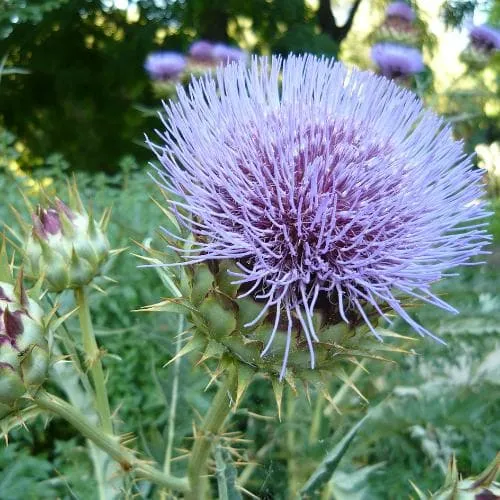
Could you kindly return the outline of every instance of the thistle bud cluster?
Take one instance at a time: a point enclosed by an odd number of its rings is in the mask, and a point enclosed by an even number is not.
[[[98,223],[84,208],[75,185],[71,185],[69,190],[70,200],[69,206],[57,198],[46,207],[38,206],[32,216],[33,225],[28,232],[25,245],[25,259],[29,275],[35,278],[43,276],[47,287],[49,291],[60,292],[69,288],[76,288],[89,284],[99,273],[110,252],[110,247],[105,232],[110,211],[106,212]]]
[[[46,331],[47,327],[42,309],[36,301],[28,297],[22,281],[22,273],[19,273],[18,281],[14,284],[8,281],[0,281],[0,419],[19,405],[19,400],[27,391],[36,390],[45,380],[49,363],[49,354]]]

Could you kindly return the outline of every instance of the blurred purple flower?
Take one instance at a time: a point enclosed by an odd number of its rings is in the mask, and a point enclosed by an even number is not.
[[[389,43],[380,43],[373,46],[371,52],[371,59],[377,66],[381,74],[391,79],[402,78],[408,77],[424,70],[424,65],[422,55],[418,49],[397,44]]]
[[[265,316],[273,318],[274,327],[262,355],[267,354],[282,319],[287,325],[287,347],[280,376],[284,376],[294,325],[299,323],[310,352],[312,368],[315,363],[313,341],[320,341],[311,318],[320,303],[329,303],[346,322],[357,316],[365,320],[375,336],[379,337],[366,310],[371,307],[391,323],[382,308],[390,307],[420,334],[434,336],[408,314],[402,305],[405,298],[417,298],[449,311],[455,310],[430,291],[431,284],[444,276],[446,269],[464,263],[480,252],[488,237],[481,221],[485,215],[481,177],[443,120],[422,107],[422,102],[412,93],[387,80],[370,73],[347,69],[343,64],[310,56],[285,58],[254,58],[249,69],[242,63],[217,69],[216,78],[208,77],[192,82],[188,91],[180,89],[178,103],[165,103],[163,146],[149,143],[162,165],[157,168],[157,182],[172,195],[170,203],[181,224],[195,234],[194,246],[188,250],[180,236],[164,231],[181,244],[179,250],[188,264],[231,258],[239,268],[233,279],[245,285],[246,293],[262,303],[262,311],[251,324]]]
[[[214,44],[208,41],[200,40],[193,43],[190,47],[188,53],[190,57],[196,62],[205,63],[213,63],[215,60],[213,52],[214,48]]]
[[[186,60],[180,53],[166,51],[164,52],[157,52],[149,54],[144,65],[145,70],[147,71],[151,79],[156,80],[175,80],[182,72],[186,66]]]
[[[246,52],[239,49],[235,47],[229,46],[222,44],[216,44],[213,49],[213,55],[216,60],[221,63],[225,65],[233,62],[237,63],[241,61],[244,62],[246,61],[248,56]]]
[[[402,1],[398,1],[390,3],[386,10],[386,17],[394,17],[402,19],[408,22],[413,22],[415,18],[415,14],[411,6],[406,3]]]
[[[496,29],[491,26],[485,24],[485,25],[474,26],[471,30],[469,35],[473,46],[475,49],[480,50],[484,52],[489,53],[500,50],[500,30]]]

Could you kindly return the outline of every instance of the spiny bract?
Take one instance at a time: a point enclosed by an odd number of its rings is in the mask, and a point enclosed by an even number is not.
[[[179,88],[179,101],[165,104],[163,145],[150,144],[160,162],[155,179],[169,195],[169,202],[180,224],[194,235],[194,243],[188,246],[180,233],[164,232],[178,242],[185,264],[231,260],[238,269],[230,272],[241,297],[252,296],[262,307],[249,326],[267,315],[274,325],[262,354],[268,353],[279,327],[285,326],[286,341],[281,377],[285,371],[289,352],[297,325],[308,346],[311,367],[315,367],[314,342],[321,341],[313,324],[313,313],[320,308],[334,309],[346,323],[354,315],[364,318],[374,335],[379,336],[366,309],[374,310],[389,322],[386,312],[388,307],[405,319],[420,335],[433,335],[410,316],[403,306],[403,297],[418,298],[447,310],[454,310],[430,291],[431,284],[443,277],[446,269],[464,263],[479,253],[488,238],[481,220],[485,215],[480,176],[443,120],[424,108],[419,98],[382,77],[350,69],[338,62],[310,56],[284,58],[254,58],[249,66],[235,63],[219,69],[215,75],[194,81],[187,92]]]

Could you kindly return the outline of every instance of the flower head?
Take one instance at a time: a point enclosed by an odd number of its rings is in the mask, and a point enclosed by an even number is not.
[[[479,50],[489,54],[496,51],[500,50],[500,30],[494,28],[490,26],[485,24],[485,25],[474,26],[471,30],[469,35],[471,40],[471,43],[476,50]]]
[[[411,6],[406,3],[402,1],[397,1],[390,3],[386,10],[386,16],[389,18],[397,18],[402,19],[410,23],[415,20],[415,13],[411,7]]]
[[[236,62],[245,62],[247,59],[247,53],[235,47],[224,45],[226,44],[216,44],[213,49],[213,57],[219,62],[225,65],[231,63]]]
[[[149,54],[144,65],[147,72],[153,80],[176,80],[186,67],[186,60],[180,53],[166,51],[164,52],[157,52]]]
[[[214,62],[215,60],[213,52],[214,48],[214,44],[208,41],[203,40],[199,40],[194,42],[190,47],[188,52],[189,56],[194,62],[201,63],[209,64]]]
[[[431,284],[442,277],[446,269],[465,262],[480,252],[488,237],[478,221],[483,215],[481,173],[473,169],[459,142],[453,140],[450,128],[435,114],[423,110],[421,101],[413,94],[371,73],[348,70],[344,65],[311,56],[285,58],[254,58],[249,69],[241,63],[218,69],[216,76],[193,81],[188,92],[180,90],[178,102],[165,104],[163,145],[151,145],[162,165],[157,168],[157,181],[171,196],[171,204],[180,224],[194,234],[194,244],[186,246],[181,235],[164,230],[179,242],[186,264],[232,261],[235,270],[228,271],[234,283],[239,284],[240,297],[251,295],[262,308],[248,326],[267,315],[275,324],[262,354],[267,354],[283,324],[287,341],[281,370],[283,376],[292,339],[292,329],[300,331],[300,339],[307,342],[312,368],[316,364],[313,342],[320,341],[313,322],[314,311],[325,310],[349,324],[353,317],[364,319],[374,334],[378,335],[367,312],[368,308],[389,321],[385,313],[390,307],[422,335],[432,335],[404,310],[404,297],[419,298],[447,310],[453,309],[430,291]]]
[[[372,46],[371,56],[372,60],[377,66],[381,74],[391,79],[408,77],[420,72],[424,69],[424,65],[421,52],[417,49],[398,44],[386,43],[380,43]]]

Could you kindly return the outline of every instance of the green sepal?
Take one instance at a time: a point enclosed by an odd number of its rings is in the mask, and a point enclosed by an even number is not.
[[[0,365],[0,403],[7,405],[11,405],[25,393],[25,387],[21,378],[17,372],[12,367],[7,364]]]
[[[49,364],[49,355],[46,350],[37,345],[33,345],[25,356],[21,363],[21,367],[24,383],[27,389],[31,386],[37,387],[41,385],[46,378]]]
[[[229,299],[218,293],[212,292],[203,301],[199,308],[201,314],[206,321],[210,336],[218,340],[222,339],[228,336],[234,331],[236,327],[235,308]]]
[[[243,395],[253,378],[255,374],[255,369],[248,365],[244,363],[237,363],[237,373],[238,377],[236,393],[236,400],[235,405],[237,408]]]
[[[217,282],[219,290],[233,299],[237,296],[240,285],[238,284],[233,284],[232,282],[238,279],[227,271],[240,272],[236,265],[230,261],[223,260],[219,264],[219,270],[217,276]]]
[[[257,303],[250,297],[245,297],[236,301],[236,303],[238,310],[237,326],[239,330],[248,330],[248,331],[256,329],[263,321],[263,318],[258,322],[250,327],[245,327],[244,325],[253,321],[262,310],[262,304]]]
[[[203,352],[207,344],[207,341],[204,335],[198,332],[196,332],[193,336],[179,352],[171,359],[163,365],[163,368],[167,366],[177,359],[182,357],[193,351],[199,351]]]
[[[194,306],[199,306],[213,287],[214,281],[214,277],[212,273],[206,264],[200,264],[195,267],[193,275],[192,287],[191,294],[191,301]]]

